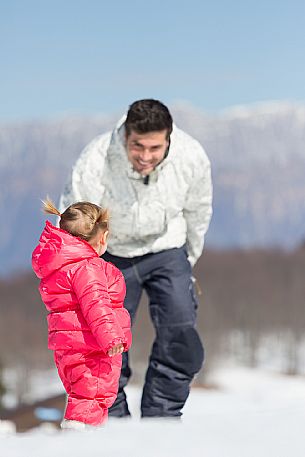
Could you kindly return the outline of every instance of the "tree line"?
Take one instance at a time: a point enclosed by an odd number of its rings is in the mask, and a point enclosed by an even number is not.
[[[216,365],[229,358],[250,366],[258,366],[261,362],[261,351],[270,352],[269,357],[273,358],[271,342],[280,354],[281,362],[280,371],[290,374],[297,374],[305,371],[303,356],[305,319],[305,282],[303,277],[305,269],[305,246],[300,246],[297,250],[288,252],[277,249],[225,250],[206,250],[194,269],[199,294],[198,325],[206,350],[206,365],[195,381],[199,384],[203,384]],[[53,366],[52,352],[47,350],[47,337],[46,312],[38,291],[38,280],[31,271],[10,278],[0,280],[0,303],[1,309],[0,332],[0,365],[5,368],[18,368],[25,376],[33,369],[46,369]],[[144,376],[144,372],[154,335],[148,312],[147,299],[143,298],[134,328],[134,343],[131,352],[135,382]],[[20,402],[26,386],[26,382],[20,381]],[[0,371],[0,396],[4,390]]]

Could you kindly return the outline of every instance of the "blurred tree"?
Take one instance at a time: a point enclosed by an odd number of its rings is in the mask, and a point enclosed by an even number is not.
[[[3,406],[2,401],[3,397],[6,392],[6,389],[4,384],[3,375],[3,366],[1,360],[0,363],[0,409]]]

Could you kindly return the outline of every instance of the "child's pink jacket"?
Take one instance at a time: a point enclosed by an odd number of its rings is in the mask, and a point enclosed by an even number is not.
[[[66,418],[92,423],[100,423],[106,413],[100,409],[110,407],[116,396],[121,360],[121,356],[109,357],[106,352],[117,343],[123,343],[124,350],[128,350],[131,344],[130,316],[128,312],[123,306],[126,290],[123,275],[115,266],[101,259],[93,248],[86,242],[52,225],[48,220],[32,256],[32,265],[36,274],[41,280],[39,288],[42,299],[49,313],[47,318],[49,334],[48,348],[55,351],[55,359],[60,375],[69,395]],[[96,402],[89,408],[91,413],[84,418],[80,397]],[[94,367],[89,370],[90,362]],[[83,375],[81,380],[79,375],[81,371]]]
[[[101,350],[106,353],[111,347],[120,342],[124,344],[126,350],[130,347],[131,341],[130,322],[129,313],[123,306],[126,290],[123,275],[115,266],[102,260],[91,246],[85,241],[71,235],[67,232],[55,227],[48,221],[32,256],[32,265],[36,274],[41,280],[39,291],[48,311],[49,349],[56,350],[62,350],[71,349],[77,352],[92,350]]]

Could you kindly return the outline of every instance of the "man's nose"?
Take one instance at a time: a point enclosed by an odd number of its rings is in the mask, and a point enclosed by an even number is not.
[[[150,159],[150,153],[149,148],[143,148],[142,152],[141,150],[141,156],[140,154],[141,160],[144,160],[145,161]]]

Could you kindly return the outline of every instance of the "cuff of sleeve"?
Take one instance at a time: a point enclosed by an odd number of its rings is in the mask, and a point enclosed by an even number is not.
[[[114,338],[107,346],[105,351],[106,353],[112,348],[118,344],[122,343],[124,345],[124,349],[126,344],[126,343],[124,339],[120,337],[116,337],[118,338]]]
[[[192,268],[193,268],[197,260],[194,256],[189,255],[188,258],[188,260]]]

